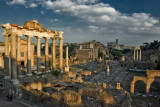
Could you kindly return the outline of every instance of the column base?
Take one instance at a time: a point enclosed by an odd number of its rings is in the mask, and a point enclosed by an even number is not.
[[[11,77],[9,76],[4,76],[4,79],[11,79]]]
[[[28,74],[25,75],[29,76],[32,76],[32,73]]]
[[[65,68],[65,72],[69,72],[69,66],[66,66]]]
[[[19,83],[18,79],[11,79],[11,82],[15,85],[19,84]]]

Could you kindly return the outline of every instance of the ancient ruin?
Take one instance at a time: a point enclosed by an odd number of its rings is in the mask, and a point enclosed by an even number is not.
[[[27,69],[28,75],[32,75],[31,70],[31,38],[35,36],[37,39],[37,72],[39,73],[41,72],[40,67],[41,52],[40,49],[40,39],[43,38],[45,39],[45,71],[47,71],[49,70],[48,51],[48,40],[51,39],[52,39],[52,67],[55,68],[56,68],[55,62],[56,58],[55,49],[55,40],[58,39],[59,39],[59,67],[62,73],[63,71],[63,40],[62,36],[63,32],[57,32],[52,30],[50,31],[46,29],[41,27],[37,20],[33,20],[31,21],[26,21],[24,25],[25,26],[22,26],[14,24],[8,24],[10,23],[0,25],[4,30],[3,36],[4,34],[5,38],[5,69],[4,67],[5,74],[5,78],[8,79],[10,78],[9,67],[9,55],[10,57],[9,48],[9,37],[11,37],[11,78],[13,81],[17,81],[17,74],[21,74],[20,67],[20,45],[20,41],[22,36],[25,35],[27,38]]]
[[[141,61],[141,51],[140,47],[136,46],[138,47],[135,47],[134,52],[134,60]],[[137,50],[137,54],[136,56],[136,52]]]
[[[146,85],[146,94],[149,94],[150,87],[153,82],[155,81],[155,77],[160,77],[160,70],[147,70],[147,74],[146,72],[147,76],[147,77],[138,76],[134,76],[133,81],[131,83],[130,91],[133,95],[134,93],[135,83],[138,81],[143,81]]]

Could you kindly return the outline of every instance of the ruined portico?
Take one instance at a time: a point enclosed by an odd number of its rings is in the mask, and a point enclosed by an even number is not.
[[[136,46],[134,49],[134,60],[141,61],[141,51],[140,47]],[[137,56],[136,54],[137,51]]]
[[[52,68],[56,68],[56,63],[55,65],[56,59],[55,44],[55,40],[58,39],[59,39],[59,68],[62,72],[63,70],[63,38],[62,36],[63,32],[58,32],[51,30],[51,31],[41,27],[41,25],[35,20],[31,20],[33,21],[26,21],[23,27],[15,24],[11,24],[7,23],[7,24],[0,25],[4,30],[3,34],[5,37],[5,67],[4,69],[6,78],[10,78],[9,67],[9,58],[11,53],[11,77],[12,80],[16,80],[17,79],[17,75],[21,75],[20,66],[20,40],[23,35],[25,35],[27,38],[27,73],[28,75],[32,75],[31,68],[31,39],[32,37],[36,37],[37,39],[37,71],[38,73],[41,72],[41,67],[40,63],[41,59],[41,53],[40,44],[41,38],[44,38],[45,40],[45,71],[49,70],[49,66],[48,51],[48,43],[49,39],[52,39],[53,44],[52,51],[52,59],[53,63],[52,64]],[[11,52],[10,54],[9,51],[9,37],[11,37]]]

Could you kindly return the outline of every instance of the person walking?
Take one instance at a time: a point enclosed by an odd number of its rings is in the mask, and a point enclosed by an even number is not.
[[[10,100],[11,102],[13,98],[13,94],[11,94],[10,96]]]
[[[7,100],[8,102],[10,98],[10,94],[8,94],[7,96]]]

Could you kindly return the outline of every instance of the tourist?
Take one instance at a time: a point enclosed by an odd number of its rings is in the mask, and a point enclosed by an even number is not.
[[[10,98],[10,94],[8,94],[7,96],[7,100],[8,102]]]
[[[11,102],[13,98],[13,94],[11,94],[9,99],[10,99]]]

